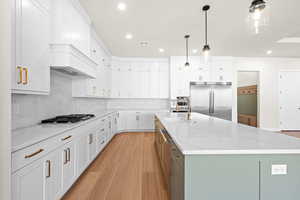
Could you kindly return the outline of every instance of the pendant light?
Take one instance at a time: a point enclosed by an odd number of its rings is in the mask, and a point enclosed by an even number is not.
[[[266,25],[267,21],[267,19],[266,15],[264,15],[266,12],[266,8],[267,6],[265,1],[263,0],[253,0],[250,6],[249,10],[250,16],[250,20],[252,21],[253,25],[252,25],[254,28],[255,34],[258,34],[259,32],[259,28],[262,26]]]
[[[205,44],[202,50],[204,55],[205,61],[207,62],[209,56],[210,50],[210,46],[208,44],[208,28],[207,17],[207,13],[210,8],[210,6],[209,5],[205,5],[202,9],[205,13]]]
[[[190,66],[189,59],[189,54],[188,41],[190,37],[190,35],[185,35],[184,37],[186,40],[186,61],[185,66],[188,67]]]

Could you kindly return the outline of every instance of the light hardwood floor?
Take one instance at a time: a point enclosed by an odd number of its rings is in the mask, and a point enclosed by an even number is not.
[[[154,141],[154,133],[125,133],[114,136],[115,137],[78,180],[64,197],[63,200],[168,200],[167,192],[163,180],[158,158],[155,150]]]
[[[286,134],[286,135],[295,137],[300,138],[300,131],[297,132],[295,131],[290,132],[292,131],[284,131],[280,133],[285,134]]]

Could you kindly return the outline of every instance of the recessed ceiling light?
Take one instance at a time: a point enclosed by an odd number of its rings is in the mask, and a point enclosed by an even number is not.
[[[127,33],[125,36],[125,38],[129,40],[133,38],[133,35],[131,33]]]
[[[193,49],[192,52],[194,54],[198,53],[198,49]]]
[[[118,3],[118,4],[117,8],[121,11],[125,11],[127,9],[127,5],[125,3],[122,2]]]
[[[272,50],[268,50],[266,53],[268,54],[266,55],[271,55],[273,53]]]
[[[157,50],[161,53],[165,52],[166,51],[162,48],[160,48]]]

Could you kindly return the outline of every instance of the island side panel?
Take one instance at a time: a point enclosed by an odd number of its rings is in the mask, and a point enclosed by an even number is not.
[[[185,200],[218,200],[222,199],[239,200],[283,200],[300,200],[300,155],[185,155]],[[281,166],[287,165],[287,174],[272,174],[272,166],[283,167]]]
[[[227,200],[258,200],[259,194],[258,186],[259,184],[259,164],[256,159],[240,157],[220,156],[186,156],[185,167],[185,200],[218,200],[222,199]]]

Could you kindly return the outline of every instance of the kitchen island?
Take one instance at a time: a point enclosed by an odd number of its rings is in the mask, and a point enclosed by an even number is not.
[[[242,125],[229,121],[219,119],[199,114],[192,113],[191,120],[186,120],[186,114],[166,113],[156,113],[156,138],[155,142],[166,184],[170,193],[171,200],[273,200],[300,200],[300,141],[299,139]]]

